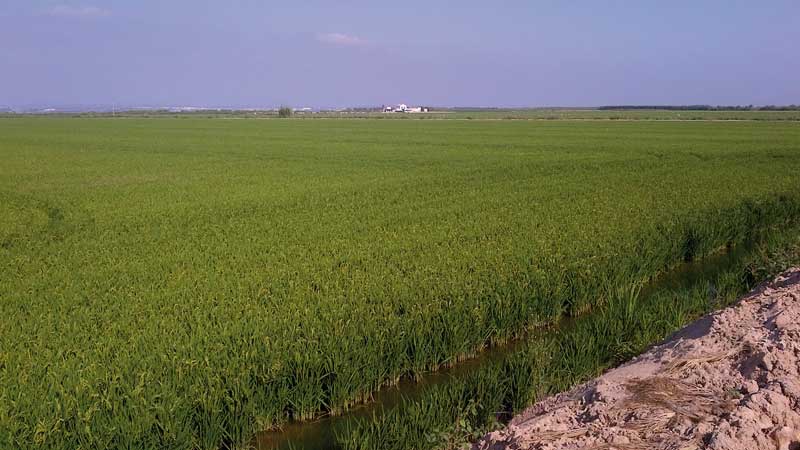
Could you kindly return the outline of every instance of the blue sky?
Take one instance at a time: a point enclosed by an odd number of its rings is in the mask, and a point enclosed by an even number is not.
[[[800,104],[800,1],[682,1],[421,1],[292,1],[84,0],[5,0],[0,3],[0,106],[51,105],[178,105],[256,107],[280,105],[335,107],[400,103],[452,106],[584,106],[611,104]]]

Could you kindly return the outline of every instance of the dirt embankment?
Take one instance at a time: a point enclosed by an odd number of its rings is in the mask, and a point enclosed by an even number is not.
[[[800,450],[800,267],[788,271],[746,296],[736,305],[705,317],[680,331],[667,341],[628,363],[584,385],[542,401],[515,417],[506,429],[488,434],[473,447],[480,450],[521,449],[552,450],[580,449],[661,450],[705,449],[752,450]]]

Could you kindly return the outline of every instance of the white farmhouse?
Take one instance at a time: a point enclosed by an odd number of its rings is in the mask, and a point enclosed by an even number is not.
[[[383,112],[390,113],[390,112],[399,113],[417,113],[428,112],[428,107],[410,107],[405,104],[400,104],[395,107],[390,106],[386,106],[383,108]]]

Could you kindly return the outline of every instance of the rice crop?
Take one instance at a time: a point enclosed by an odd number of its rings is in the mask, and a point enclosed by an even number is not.
[[[800,216],[800,127],[790,122],[583,122],[475,121],[116,119],[16,118],[0,122],[0,447],[56,449],[95,448],[240,448],[248,446],[255,432],[291,420],[306,420],[321,412],[338,414],[369,398],[380,386],[458,362],[486,346],[503,342],[564,315],[574,315],[610,301],[609,285],[625,290],[681,262],[748,239],[761,228],[785,226]]]
[[[800,264],[800,229],[796,225],[784,231],[772,231],[749,253],[709,278],[701,278],[679,287],[666,287],[644,297],[639,289],[621,289],[610,285],[606,303],[592,314],[563,329],[528,342],[521,348],[502,360],[481,368],[466,376],[432,388],[419,398],[411,399],[379,415],[355,421],[343,430],[337,430],[336,448],[351,450],[369,449],[402,450],[449,449],[464,448],[465,444],[500,426],[502,420],[509,418],[537,400],[568,389],[601,374],[603,370],[621,363],[646,350],[648,346],[665,338],[682,326],[708,312],[728,306],[758,283],[774,276],[787,267]],[[697,409],[720,407],[724,399],[711,399],[693,407]],[[643,396],[665,394],[641,385]]]
[[[417,120],[560,120],[593,121],[619,120],[678,121],[800,121],[800,107],[785,110],[764,110],[730,109],[710,110],[688,109],[641,109],[555,108],[435,108],[429,113],[385,113],[372,110],[361,109],[338,111],[295,111],[290,114],[297,119],[344,119]],[[205,110],[176,112],[168,110],[131,110],[111,112],[68,112],[39,114],[40,117],[64,117],[87,118],[103,117],[148,118],[171,118],[192,119],[205,118],[268,119],[281,117],[279,110]],[[0,119],[27,118],[33,114],[20,115],[0,112]]]

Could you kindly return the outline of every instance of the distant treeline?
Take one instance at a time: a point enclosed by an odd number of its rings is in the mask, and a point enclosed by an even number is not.
[[[603,110],[664,110],[687,111],[795,111],[800,110],[800,105],[793,105],[776,106],[772,105],[759,106],[749,105],[717,106],[707,105],[618,105],[602,106],[596,109]]]

